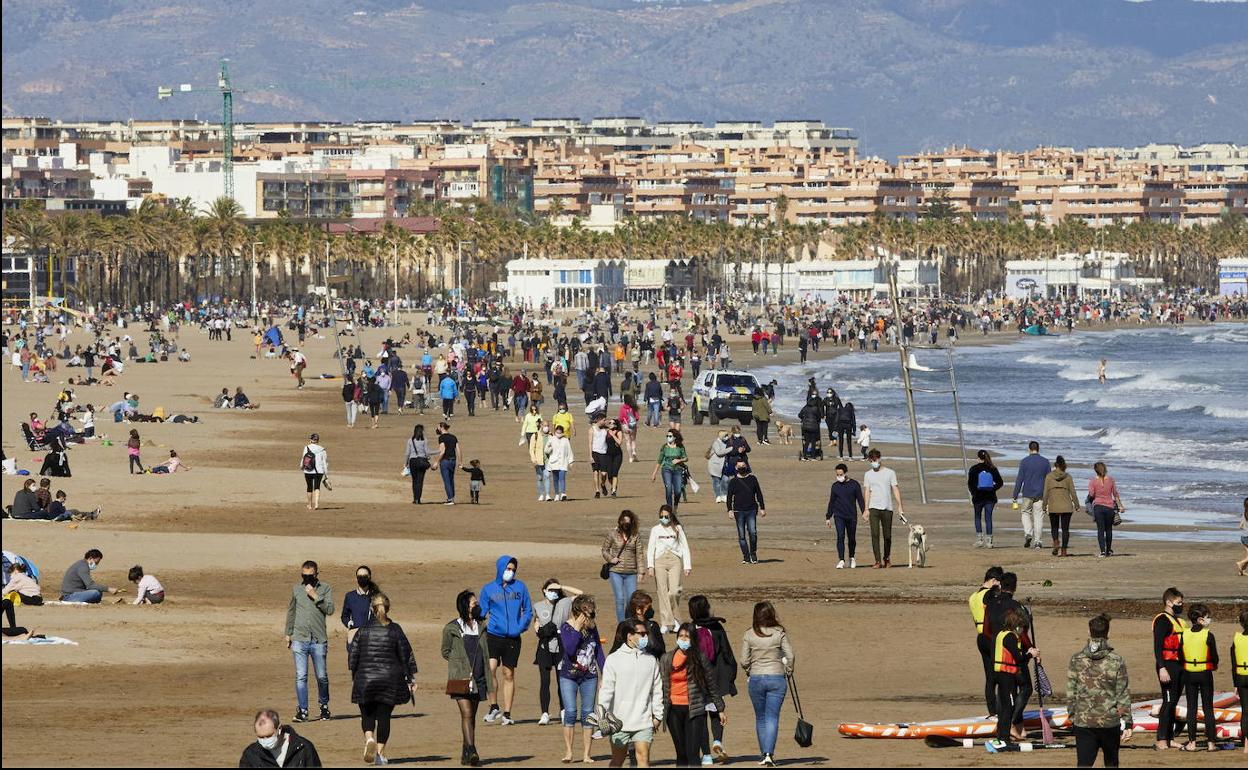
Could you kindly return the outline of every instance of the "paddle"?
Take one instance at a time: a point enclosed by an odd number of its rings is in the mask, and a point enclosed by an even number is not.
[[[1045,745],[1054,743],[1053,731],[1048,718],[1045,713],[1043,699],[1046,694],[1052,695],[1051,684],[1040,662],[1036,660],[1035,664],[1036,672],[1036,690],[1043,741]],[[1033,646],[1037,644],[1037,639],[1034,621],[1034,617],[1028,600],[1027,610],[1031,627],[1031,639]]]

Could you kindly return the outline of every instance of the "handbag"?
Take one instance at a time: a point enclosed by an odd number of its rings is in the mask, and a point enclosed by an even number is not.
[[[416,470],[428,470],[431,466],[427,456],[418,456],[413,459]],[[411,442],[414,450],[415,448],[415,441],[414,438]]]
[[[472,679],[447,679],[446,694],[453,696],[465,696],[475,694],[475,688]]]
[[[612,565],[610,562],[604,562],[600,570],[600,578],[608,581]],[[622,552],[626,546],[627,542],[627,537],[621,545],[616,557],[618,559],[622,554]]]
[[[805,721],[794,677],[791,673],[786,675],[790,692],[798,717],[794,737],[795,742],[802,748],[810,747],[813,743],[813,725]]]

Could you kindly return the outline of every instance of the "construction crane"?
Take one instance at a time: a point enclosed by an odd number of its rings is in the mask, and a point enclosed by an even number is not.
[[[235,92],[231,84],[228,67],[228,59],[223,57],[220,61],[220,70],[217,88],[195,88],[189,84],[182,84],[175,89],[171,87],[159,86],[157,94],[159,100],[169,99],[176,93],[220,93],[222,100],[223,171],[225,197],[234,200],[233,156],[234,135],[233,120],[233,96]]]

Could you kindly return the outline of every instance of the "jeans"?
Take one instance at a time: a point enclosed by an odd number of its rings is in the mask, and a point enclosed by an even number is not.
[[[292,641],[290,648],[294,657],[295,671],[295,685],[298,711],[308,711],[308,658],[311,657],[318,686],[318,702],[320,706],[327,707],[329,702],[329,684],[326,661],[328,646],[327,642],[302,641]]]
[[[557,495],[561,495],[566,494],[566,470],[550,470],[551,479],[550,484],[552,485],[553,493]]]
[[[681,468],[677,466],[670,469],[662,469],[662,475],[665,492],[665,502],[675,510],[680,501],[683,490],[684,482],[684,476]]]
[[[558,677],[559,692],[564,713],[562,724],[566,726],[574,726],[578,721],[577,695],[580,695],[579,720],[583,727],[589,727],[587,719],[594,709],[596,690],[598,681],[597,677],[588,677],[579,681],[562,677]]]
[[[834,516],[834,523],[836,528],[838,559],[843,561],[846,557],[845,551],[846,539],[848,539],[849,558],[854,559],[856,552],[856,535],[857,519]]]
[[[102,593],[98,590],[86,590],[82,591],[78,591],[68,594],[62,596],[61,601],[74,602],[100,603],[102,598]]]
[[[647,412],[646,425],[651,426],[658,426],[661,421],[661,412],[662,402],[656,401],[651,401],[647,403]]]
[[[756,558],[757,542],[757,521],[758,509],[753,509],[734,512],[739,544],[744,559],[749,560]]]
[[[382,397],[381,408],[382,412],[388,414],[390,391],[389,389],[382,389]]]
[[[1104,554],[1112,551],[1112,543],[1114,510],[1109,506],[1093,505],[1093,514],[1097,529],[1097,536],[1099,551]]]
[[[456,469],[454,460],[446,459],[439,460],[439,469],[443,482],[448,501],[453,501],[455,497],[455,473]]]
[[[513,398],[513,406],[515,414],[518,416],[524,412],[527,406],[528,398],[527,394],[521,393],[516,393]]]
[[[726,497],[728,484],[731,479],[721,476],[711,476],[714,496],[718,498]]]
[[[614,596],[617,622],[622,622],[625,618],[628,603],[632,594],[637,588],[637,573],[619,573],[611,571],[609,575],[609,580]]]
[[[544,465],[534,465],[537,493],[539,497],[544,497],[548,495],[550,490],[550,480],[548,474]]]
[[[756,733],[761,754],[768,755],[774,754],[778,735],[780,713],[787,690],[787,684],[785,676],[777,674],[750,676],[748,680],[748,691],[755,714]]]
[[[992,536],[993,532],[992,516],[996,503],[995,501],[974,501],[974,520],[976,533],[979,534],[986,529],[987,536]]]

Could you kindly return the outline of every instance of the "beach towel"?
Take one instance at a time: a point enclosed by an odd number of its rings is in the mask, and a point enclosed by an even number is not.
[[[65,638],[52,636],[52,637],[23,639],[19,640],[4,640],[4,645],[69,645],[78,646],[78,643]]]
[[[84,602],[80,602],[56,600],[45,600],[44,605],[54,605],[77,606],[88,606],[92,603]]]

